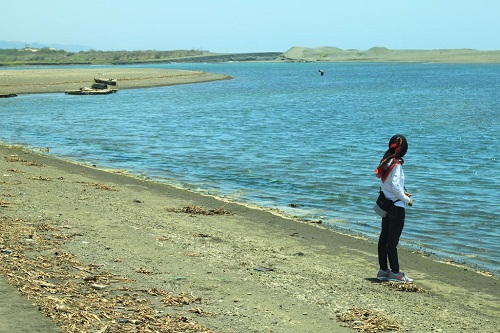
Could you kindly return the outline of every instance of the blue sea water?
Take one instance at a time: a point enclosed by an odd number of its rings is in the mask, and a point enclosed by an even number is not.
[[[49,147],[51,154],[114,169],[126,169],[141,176],[211,194],[228,197],[240,202],[275,208],[298,217],[322,221],[325,226],[377,239],[381,221],[372,210],[379,186],[374,170],[387,147],[388,140],[393,134],[403,133],[410,143],[404,166],[407,189],[412,192],[415,204],[408,209],[402,245],[500,274],[500,152],[500,64],[393,64],[371,63],[227,63],[223,64],[165,64],[146,67],[198,70],[233,75],[233,80],[145,89],[122,90],[115,94],[103,96],[72,96],[61,94],[26,95],[0,100],[0,141],[36,147]],[[324,76],[319,75],[318,69],[326,71]]]

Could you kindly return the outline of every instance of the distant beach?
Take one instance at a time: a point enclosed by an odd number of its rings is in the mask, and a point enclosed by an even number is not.
[[[368,50],[345,50],[334,47],[319,47],[315,48],[301,47],[293,47],[281,55],[280,59],[284,61],[328,62],[420,62],[443,63],[500,63],[500,51],[496,50],[492,51],[484,51],[468,49],[449,49],[427,50],[393,50],[382,47],[374,47]]]

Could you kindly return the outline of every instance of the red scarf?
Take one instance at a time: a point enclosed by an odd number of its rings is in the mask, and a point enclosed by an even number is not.
[[[375,173],[378,178],[381,178],[382,182],[386,182],[385,181],[392,170],[396,165],[401,164],[401,166],[404,162],[405,161],[401,158],[399,159],[394,157],[394,155],[393,155],[381,160],[379,166],[375,169]]]
[[[379,178],[384,182],[392,170],[396,165],[400,164],[403,165],[404,161],[401,155],[403,155],[407,152],[405,148],[402,154],[401,154],[401,150],[405,147],[402,146],[406,139],[402,136],[395,136],[390,140],[389,149],[384,155],[379,165],[375,170],[375,175]]]

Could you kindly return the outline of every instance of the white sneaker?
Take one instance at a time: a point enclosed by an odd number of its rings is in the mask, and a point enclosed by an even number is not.
[[[413,281],[413,279],[409,277],[405,276],[406,275],[402,272],[394,273],[391,271],[390,270],[388,280],[391,281],[403,283],[405,282],[408,283],[412,283]]]
[[[385,281],[389,280],[390,269],[384,270],[380,269],[377,275],[377,279],[381,281]]]

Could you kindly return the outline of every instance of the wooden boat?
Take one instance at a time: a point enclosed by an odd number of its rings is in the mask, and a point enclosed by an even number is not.
[[[15,97],[18,95],[14,93],[9,93],[11,94],[0,94],[0,98],[4,98]]]
[[[111,78],[94,78],[94,81],[97,83],[103,83],[109,85],[116,85],[117,83],[115,79]]]
[[[104,83],[95,83],[91,85],[91,88],[94,89],[108,89],[108,85]]]
[[[113,93],[117,93],[117,89],[99,89],[85,88],[81,88],[78,90],[69,90],[65,91],[65,94],[72,95],[104,95]]]

